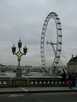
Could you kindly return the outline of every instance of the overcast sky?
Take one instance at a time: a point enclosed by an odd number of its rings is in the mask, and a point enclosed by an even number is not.
[[[11,48],[13,44],[13,43],[17,45],[17,41],[18,41],[20,37],[24,45],[27,44],[28,50],[27,56],[23,56],[22,59],[22,65],[39,65],[40,63],[40,45],[41,31],[43,23],[45,18],[48,14],[50,12],[56,12],[59,16],[61,20],[62,26],[63,43],[62,48],[62,53],[61,58],[63,62],[64,63],[68,61],[72,54],[77,55],[77,18],[77,1],[75,0],[0,0],[0,63],[3,64],[17,64],[17,60],[15,56],[13,56],[11,52]],[[51,22],[50,26],[54,29]],[[52,35],[50,31],[51,37]],[[54,35],[56,35],[55,33]]]

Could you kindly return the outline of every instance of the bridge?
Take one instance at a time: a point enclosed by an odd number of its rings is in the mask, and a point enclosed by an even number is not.
[[[64,81],[65,80],[61,80],[63,79],[59,76],[55,77],[50,77],[48,76],[44,77],[46,76],[42,77],[37,77],[31,76],[27,76],[20,79],[16,78],[3,77],[5,78],[1,77],[3,78],[0,78],[0,88],[7,88],[11,87],[9,88],[18,87],[68,87],[68,83],[67,86]]]

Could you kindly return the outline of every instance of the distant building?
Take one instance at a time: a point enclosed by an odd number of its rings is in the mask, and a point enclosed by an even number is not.
[[[0,71],[4,72],[7,71],[7,66],[2,64],[0,64]]]
[[[67,66],[67,68],[68,72],[75,73],[77,73],[77,56],[74,57],[73,55],[72,58],[68,61]]]

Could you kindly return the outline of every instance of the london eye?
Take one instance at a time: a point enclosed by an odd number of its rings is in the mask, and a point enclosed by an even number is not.
[[[42,29],[41,36],[41,41],[40,46],[41,52],[40,50],[41,54],[41,67],[44,72],[49,73],[51,73],[52,70],[52,73],[56,73],[58,71],[58,67],[61,54],[62,48],[62,29],[60,19],[56,13],[54,12],[50,12],[46,18],[45,19]],[[47,32],[47,28],[48,24],[51,19],[53,19],[55,21],[56,27],[55,25],[56,29],[56,38],[54,39],[56,39],[54,43],[52,40],[52,36],[50,41],[48,40],[47,42],[45,38],[46,38],[46,33],[48,36]],[[46,67],[46,61],[45,48],[45,44],[49,45],[48,44],[52,47],[52,48],[54,56],[52,64],[49,72],[48,71]]]

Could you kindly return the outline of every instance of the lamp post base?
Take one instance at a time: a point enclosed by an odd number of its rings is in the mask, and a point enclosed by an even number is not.
[[[16,74],[16,78],[21,78],[22,76],[22,72],[21,68],[17,68]]]

